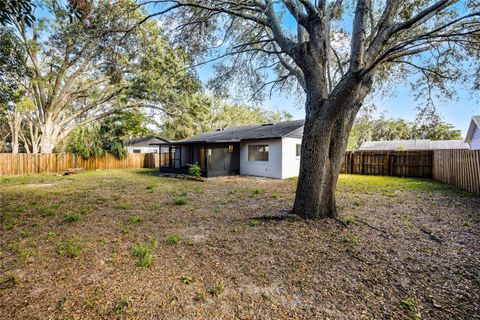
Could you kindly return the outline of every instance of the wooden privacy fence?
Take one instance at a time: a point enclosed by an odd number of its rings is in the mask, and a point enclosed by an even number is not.
[[[130,168],[153,168],[158,167],[159,162],[159,158],[158,154],[146,154],[132,153],[123,159],[118,159],[112,155],[108,155],[101,157],[93,157],[86,159],[78,155],[70,154],[16,154],[0,153],[0,175],[21,175],[39,173],[55,173],[65,171],[70,168],[83,168],[86,170],[125,169]]]
[[[419,177],[428,178],[432,177],[432,167],[433,151],[359,151],[357,152],[346,152],[344,158],[341,169],[341,173],[392,176],[409,177]]]
[[[453,185],[470,192],[480,194],[480,150],[475,151],[465,150],[437,150],[434,152],[433,163],[433,179],[449,184]]]

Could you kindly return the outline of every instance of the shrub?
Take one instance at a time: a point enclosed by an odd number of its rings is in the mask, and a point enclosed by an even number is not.
[[[197,162],[193,164],[188,164],[188,169],[189,175],[197,177],[200,177],[201,175],[201,169]]]
[[[178,197],[174,198],[174,203],[177,205],[185,205],[189,202],[188,201],[185,197]]]

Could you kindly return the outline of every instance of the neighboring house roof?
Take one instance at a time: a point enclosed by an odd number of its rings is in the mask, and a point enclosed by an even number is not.
[[[404,140],[382,141],[375,141],[363,142],[358,151],[364,151],[373,150],[371,151],[380,150],[424,150],[447,149],[469,149],[469,145],[462,140],[442,140],[434,141],[426,139],[421,140]]]
[[[168,143],[169,141],[165,139],[155,136],[148,136],[146,137],[142,137],[134,138],[127,140],[126,145],[126,146],[131,147],[151,147],[152,144],[155,144]]]
[[[476,129],[478,128],[480,131],[480,116],[473,116],[470,123],[469,129],[468,129],[466,137],[465,142],[470,143],[471,143],[472,139]]]
[[[302,138],[303,132],[304,120],[296,120],[292,121],[264,124],[249,125],[225,128],[203,133],[183,140],[177,141],[179,143],[210,142],[237,142],[243,140],[247,140],[270,139],[286,137],[298,138]]]

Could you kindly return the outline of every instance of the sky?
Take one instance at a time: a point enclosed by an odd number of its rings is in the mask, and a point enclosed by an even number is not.
[[[434,101],[437,111],[443,120],[454,125],[458,129],[461,131],[464,138],[473,115],[480,115],[480,96],[477,92],[475,97],[468,88],[458,85],[456,88],[456,96],[450,99],[434,99]],[[410,121],[414,121],[418,111],[415,109],[425,101],[421,99],[415,100],[413,91],[409,82],[414,81],[414,76],[404,82],[393,85],[388,97],[378,95],[369,97],[377,108],[374,116],[378,117],[383,115],[388,118],[402,118]],[[305,117],[304,106],[294,97],[278,93],[271,97],[267,97],[260,105],[266,109],[276,111],[287,111],[296,119],[301,119]],[[201,79],[204,84],[213,76],[212,68],[212,64],[208,64],[196,69]],[[348,32],[352,30],[352,19],[347,13],[343,21],[339,22],[339,27]],[[283,21],[283,27],[291,30],[296,28],[296,23],[292,17],[286,14]]]
[[[458,129],[462,131],[462,135],[465,136],[469,126],[472,115],[480,115],[480,104],[479,93],[474,98],[471,92],[467,89],[461,86],[456,86],[457,97],[449,100],[436,100],[435,103],[438,112],[445,121],[452,124]],[[382,114],[389,118],[402,118],[410,121],[414,120],[417,112],[416,108],[421,102],[414,99],[410,86],[409,80],[403,83],[394,85],[391,90],[391,94],[387,97],[374,96],[370,97],[377,108],[376,113],[373,115],[379,117]],[[286,111],[290,113],[294,119],[301,119],[305,116],[303,104],[294,96],[276,93],[272,97],[266,96],[265,100],[259,105],[266,109],[274,111]],[[213,63],[209,63],[197,68],[197,72],[202,82],[206,84],[209,79],[213,77]],[[284,27],[291,30],[295,28],[296,24],[293,18],[287,14],[284,17],[283,23]],[[352,23],[351,18],[347,14],[343,21],[339,22],[341,28],[348,32],[351,28]],[[36,17],[48,16],[48,13],[40,8],[36,10]],[[159,6],[146,8],[149,13],[158,11]],[[249,103],[247,100],[242,102]]]

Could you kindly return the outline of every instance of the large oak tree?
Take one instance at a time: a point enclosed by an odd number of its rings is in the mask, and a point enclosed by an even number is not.
[[[255,93],[269,84],[275,89],[291,87],[294,78],[305,95],[305,121],[300,172],[293,212],[305,218],[336,217],[335,190],[342,158],[355,117],[367,96],[380,83],[402,74],[421,73],[430,92],[434,86],[447,91],[449,81],[459,79],[462,71],[468,68],[467,53],[478,50],[479,34],[479,20],[478,3],[474,1],[443,0],[439,1],[417,0],[402,1],[398,0],[381,1],[369,0],[344,1],[306,0],[232,0],[159,0],[147,2],[161,4],[161,9],[151,15],[172,20],[179,39],[198,53],[205,53],[212,60],[224,58],[230,61],[217,68],[223,84],[229,78],[240,80],[244,90],[251,86]],[[211,58],[213,48],[219,55]],[[278,77],[269,80],[273,72]],[[297,30],[291,28],[292,20]]]
[[[15,61],[21,65],[22,72],[9,72],[8,81],[15,83],[16,90],[33,102],[33,110],[27,114],[19,114],[15,118],[17,126],[23,124],[24,130],[14,132],[24,133],[27,150],[32,152],[51,153],[56,145],[77,128],[125,109],[139,107],[154,108],[163,112],[172,112],[181,102],[199,89],[198,81],[188,71],[178,72],[188,58],[183,51],[172,48],[154,21],[149,21],[138,28],[134,28],[145,16],[141,8],[131,0],[113,2],[105,0],[91,1],[69,1],[70,7],[63,2],[40,1],[38,7],[49,13],[47,17],[28,22],[22,17],[10,15],[11,27],[16,37],[15,44],[26,54]],[[12,116],[18,104],[12,99],[6,102]]]

